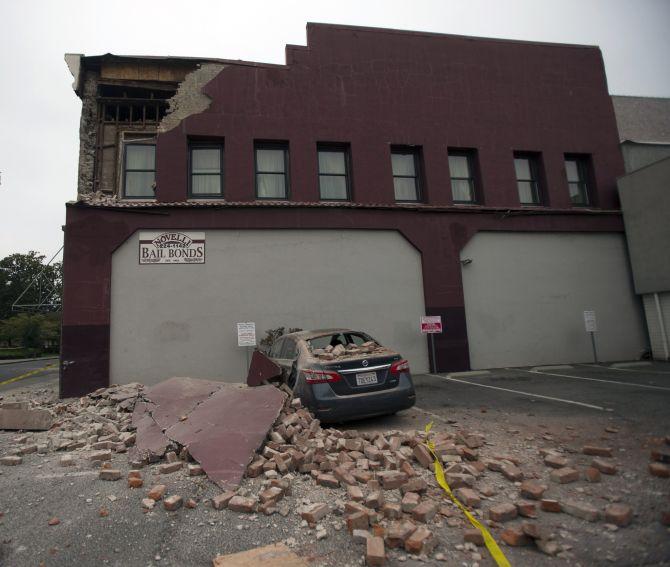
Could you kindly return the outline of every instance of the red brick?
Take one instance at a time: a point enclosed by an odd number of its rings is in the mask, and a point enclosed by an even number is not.
[[[359,502],[364,500],[364,496],[362,491],[360,487],[356,486],[348,486],[347,489],[348,497],[352,500]]]
[[[582,453],[586,455],[604,457],[612,457],[612,449],[606,447],[602,447],[590,445],[587,445],[582,448]]]
[[[386,518],[391,519],[398,519],[402,516],[401,506],[396,503],[385,503],[382,508],[382,512]]]
[[[330,510],[327,504],[323,503],[314,503],[304,508],[300,513],[301,517],[309,523],[312,524],[316,524],[324,517],[328,514]]]
[[[411,478],[400,487],[400,490],[403,495],[407,492],[412,492],[420,494],[424,493],[427,490],[428,486],[427,482],[423,479],[419,477]]]
[[[548,453],[544,459],[544,463],[548,466],[553,468],[560,469],[568,466],[569,462],[568,459],[561,455],[553,453]]]
[[[548,512],[556,513],[560,513],[562,510],[561,504],[557,500],[549,499],[542,499],[540,505],[542,510]]]
[[[246,473],[247,477],[252,478],[256,478],[262,474],[265,461],[260,459],[256,459],[247,467],[247,471]]]
[[[384,504],[384,495],[382,490],[376,490],[371,492],[365,500],[365,505],[370,508],[377,510]]]
[[[369,518],[367,513],[363,512],[356,512],[347,516],[346,517],[346,523],[348,531],[351,533],[356,529],[368,529],[369,525]]]
[[[343,484],[352,486],[357,484],[357,482],[350,472],[340,466],[333,469],[333,474],[336,479]]]
[[[191,509],[193,509],[197,507],[197,502],[192,498],[190,498],[185,501],[185,507]]]
[[[226,508],[229,502],[236,494],[232,491],[227,491],[223,493],[216,496],[211,499],[212,507],[216,510],[220,510]]]
[[[48,525],[50,526],[54,526],[60,524],[60,520],[58,518],[54,517],[48,520]]]
[[[524,475],[522,471],[516,466],[512,464],[508,463],[504,463],[502,467],[500,472],[510,481],[517,482],[523,480]]]
[[[416,459],[424,468],[428,468],[434,463],[434,459],[425,445],[421,444],[418,444],[414,447],[413,454]]]
[[[92,452],[89,456],[89,460],[94,461],[108,461],[112,459],[112,454],[110,450],[103,450],[97,451]]]
[[[101,480],[112,481],[116,481],[122,479],[122,472],[117,469],[101,469],[99,473],[99,477]]]
[[[610,475],[614,475],[617,471],[617,467],[613,464],[602,459],[597,458],[592,460],[591,466],[599,471],[604,474]]]
[[[324,473],[317,476],[316,481],[319,485],[331,488],[335,488],[339,487],[339,482],[336,477],[330,474]]]
[[[236,513],[237,512],[250,513],[254,511],[256,505],[256,501],[252,498],[248,498],[236,495],[229,500],[227,508]]]
[[[523,501],[519,501],[515,503],[519,515],[523,517],[533,518],[537,517],[537,508],[535,502]]]
[[[147,495],[147,497],[155,501],[158,501],[162,499],[166,491],[166,485],[159,484],[152,487]]]
[[[401,503],[401,508],[403,512],[409,513],[413,511],[418,505],[420,501],[420,497],[417,493],[407,492],[403,497]]]
[[[155,505],[156,501],[150,498],[145,498],[141,500],[142,507],[146,510],[151,510]]]
[[[380,481],[381,485],[384,490],[396,489],[401,487],[407,480],[407,474],[403,472],[399,471],[385,471],[378,473],[377,477]]]
[[[6,466],[16,466],[22,464],[22,458],[19,456],[13,455],[9,455],[11,456],[5,456],[0,458],[0,464]]]
[[[394,522],[390,525],[387,532],[386,541],[389,548],[399,548],[404,546],[405,540],[409,538],[411,534],[417,530],[417,526],[413,522],[405,520],[407,521]]]
[[[670,463],[670,450],[663,447],[652,449],[651,454],[651,459],[658,462],[665,463]]]
[[[425,500],[413,509],[412,514],[412,518],[416,521],[426,523],[430,521],[435,515],[437,513],[438,505],[437,503],[431,500]]]
[[[518,511],[515,505],[510,503],[502,503],[489,508],[489,516],[492,521],[501,522],[505,522],[513,519],[517,517]]]
[[[143,485],[143,478],[131,477],[127,479],[129,489],[130,488],[141,488]]]
[[[554,470],[550,475],[550,479],[555,482],[562,484],[574,482],[579,480],[579,473],[577,470],[567,467]]]
[[[662,478],[670,478],[670,466],[658,462],[654,462],[649,464],[649,472],[654,476]]]
[[[464,504],[469,507],[473,508],[477,508],[481,505],[481,500],[479,496],[473,489],[467,488],[460,488],[455,491],[456,497]]]
[[[174,511],[181,507],[183,503],[182,497],[178,495],[173,495],[164,499],[163,503],[166,510],[170,511]]]
[[[597,468],[593,467],[588,467],[585,471],[585,477],[587,481],[594,483],[601,481],[601,472]]]
[[[614,503],[608,506],[605,510],[604,518],[606,522],[614,524],[620,527],[628,526],[631,522],[633,517],[633,513],[631,507],[627,505]]]
[[[419,527],[404,541],[404,549],[410,553],[417,554],[428,553],[436,546],[437,542],[431,531],[424,527]]]
[[[199,476],[204,474],[204,472],[201,465],[197,464],[188,464],[187,468],[188,470],[188,475],[191,476]]]
[[[520,488],[521,494],[523,497],[532,499],[536,500],[540,500],[547,489],[547,486],[536,481],[532,480],[526,480],[521,484]]]
[[[528,522],[523,522],[521,526],[523,533],[529,537],[534,540],[545,539],[546,535],[537,524]]]
[[[161,464],[159,467],[159,474],[167,474],[175,472],[182,468],[182,464],[181,460],[176,462],[172,462]]]
[[[507,528],[501,532],[500,536],[502,540],[508,545],[514,547],[525,546],[530,545],[532,541],[524,532],[519,526],[513,526]]]
[[[284,493],[282,489],[278,487],[274,486],[266,489],[259,494],[259,499],[262,504],[268,503],[276,503],[282,499]]]
[[[565,501],[561,506],[563,512],[568,514],[590,522],[596,522],[600,517],[600,512],[594,507],[586,503],[575,501]]]
[[[483,546],[485,543],[483,535],[479,529],[474,528],[470,528],[465,530],[464,535],[464,542],[472,543],[478,546]]]
[[[366,565],[373,567],[382,566],[386,564],[386,556],[385,552],[384,541],[382,537],[373,536],[367,539],[366,548]]]

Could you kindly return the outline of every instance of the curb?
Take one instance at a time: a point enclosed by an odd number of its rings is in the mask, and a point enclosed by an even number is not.
[[[37,361],[45,360],[43,361],[52,360],[56,360],[60,358],[59,356],[50,356],[48,357],[43,357],[23,359],[18,359],[0,360],[0,365],[12,364],[19,363]]]
[[[642,361],[638,361],[634,362],[621,362],[609,364],[611,368],[628,368],[643,367],[652,366],[652,362]]]
[[[530,369],[531,372],[553,371],[562,370],[569,370],[575,368],[571,365],[566,365],[557,365],[535,366]]]

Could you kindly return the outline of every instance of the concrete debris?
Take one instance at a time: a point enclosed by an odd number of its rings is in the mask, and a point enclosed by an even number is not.
[[[53,423],[53,416],[50,411],[43,409],[12,409],[4,407],[0,409],[0,430],[38,430],[42,431],[50,429]]]
[[[298,556],[283,543],[278,543],[238,553],[223,556],[218,554],[213,561],[213,567],[248,567],[265,565],[275,567],[309,567],[307,561]]]

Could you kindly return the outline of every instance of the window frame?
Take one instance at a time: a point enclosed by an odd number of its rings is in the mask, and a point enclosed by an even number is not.
[[[391,169],[393,183],[394,201],[400,203],[422,203],[423,199],[424,187],[422,157],[422,147],[409,145],[390,145]],[[396,175],[393,171],[393,154],[400,155],[412,155],[414,166],[414,176],[400,175]],[[416,199],[397,199],[395,192],[395,178],[406,179],[414,179],[415,183],[415,187]]]
[[[330,202],[348,202],[352,200],[352,191],[350,153],[350,146],[346,143],[337,143],[317,142],[317,173],[319,189],[319,200]],[[341,152],[344,154],[345,174],[339,174],[321,173],[319,167],[319,154],[321,151],[328,152]],[[321,191],[321,176],[332,177],[345,177],[346,191],[346,198],[323,198]]]
[[[255,200],[274,201],[278,201],[290,200],[289,158],[289,143],[282,141],[265,141],[262,140],[254,142],[254,168]],[[262,149],[282,150],[284,159],[284,197],[260,197],[258,193],[258,188],[259,174],[263,175],[272,174],[279,175],[279,172],[266,172],[258,171],[257,151]]]
[[[157,171],[156,166],[156,142],[155,140],[151,143],[130,140],[123,140],[123,152],[122,175],[122,199],[149,200],[156,200],[156,175]],[[154,176],[153,196],[144,195],[139,196],[127,195],[126,191],[127,185],[127,172],[153,172]],[[130,146],[151,146],[154,150],[154,169],[127,169],[128,158],[127,153]]]
[[[513,162],[518,196],[520,205],[524,207],[543,206],[544,204],[543,184],[542,180],[541,157],[539,153],[522,151],[515,151],[513,154]],[[529,182],[533,184],[534,188],[534,192],[536,200],[534,202],[526,203],[521,201],[521,195],[519,189],[519,182]],[[531,179],[519,179],[516,172],[516,166],[514,161],[518,159],[524,159],[528,161]]]
[[[223,199],[224,197],[225,149],[223,143],[209,142],[189,142],[188,165],[188,199]],[[215,175],[211,173],[207,174],[199,174],[193,172],[193,151],[199,149],[219,149],[219,171],[220,189],[219,193],[214,194],[198,193],[193,193],[193,175]]]
[[[476,156],[476,150],[464,148],[447,148],[447,163],[449,170],[449,174],[452,203],[459,205],[480,205],[478,174]],[[469,175],[469,177],[454,177],[452,174],[449,158],[452,157],[466,157]],[[460,181],[468,180],[470,188],[471,200],[456,200],[454,197],[454,190],[452,182],[455,180]]]
[[[591,159],[590,155],[578,154],[564,154],[564,161],[563,168],[566,180],[571,207],[584,207],[586,208],[595,206],[594,197],[591,163]],[[570,186],[576,183],[579,185],[582,194],[584,198],[585,202],[579,203],[574,202],[570,194]],[[579,181],[570,181],[568,177],[566,165],[569,160],[576,163]]]

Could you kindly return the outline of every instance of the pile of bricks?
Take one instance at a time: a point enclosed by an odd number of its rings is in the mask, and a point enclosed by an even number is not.
[[[53,426],[47,431],[21,434],[14,438],[12,446],[0,460],[0,464],[11,465],[21,464],[23,456],[33,453],[44,454],[52,452],[63,452],[60,462],[61,466],[72,466],[77,462],[72,453],[93,452],[92,461],[97,462],[107,459],[99,455],[109,452],[124,453],[135,443],[135,435],[131,422],[131,416],[136,402],[141,393],[142,385],[135,383],[102,388],[77,400],[66,402],[52,399],[29,402],[20,402],[31,408],[37,407],[50,411],[54,418]]]

